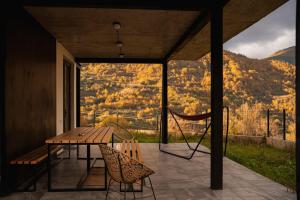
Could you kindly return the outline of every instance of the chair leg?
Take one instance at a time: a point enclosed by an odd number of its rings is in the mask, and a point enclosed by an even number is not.
[[[156,198],[155,194],[151,180],[149,176],[148,177],[151,187],[154,199],[156,200]]]
[[[134,198],[135,200],[136,198],[134,189],[134,185],[132,183],[132,190]]]
[[[112,179],[110,177],[109,182],[106,194],[106,200],[107,200],[110,187]]]
[[[126,200],[126,192],[127,188],[126,185],[128,185],[124,183],[125,188],[124,193],[124,199]]]

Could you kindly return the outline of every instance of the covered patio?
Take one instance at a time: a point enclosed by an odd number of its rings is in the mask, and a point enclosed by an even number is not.
[[[166,155],[159,152],[157,144],[141,144],[142,150],[146,163],[153,168],[156,173],[152,178],[158,199],[295,199],[297,195],[286,191],[284,187],[261,176],[228,159],[223,157],[223,43],[227,41],[285,3],[287,0],[272,0],[250,1],[228,0],[220,1],[202,0],[173,1],[167,0],[162,2],[145,0],[135,1],[113,1],[24,0],[16,3],[8,3],[6,7],[1,7],[1,53],[1,118],[0,122],[1,134],[1,191],[5,194],[12,192],[11,180],[25,179],[26,173],[14,174],[10,165],[10,161],[45,144],[45,140],[80,126],[80,64],[85,63],[154,63],[162,65],[161,106],[162,143],[168,144],[168,64],[169,60],[195,60],[211,52],[211,155],[198,155],[194,160],[188,161]],[[60,193],[47,193],[46,188],[47,176],[44,175],[38,183],[37,193],[24,193],[14,194],[6,198],[67,199],[105,199],[104,192]],[[300,145],[300,93],[299,6],[299,2],[297,6],[296,73],[296,114],[297,194],[299,193],[300,173],[299,157]],[[52,175],[59,177],[60,173],[64,174],[66,170],[81,170],[80,160],[71,160],[58,164]],[[178,143],[173,148],[181,148]]]
[[[277,200],[277,199],[288,200],[296,199],[296,194],[289,191],[283,186],[268,179],[227,158],[224,158],[224,190],[211,190],[208,186],[210,182],[210,157],[206,154],[198,154],[193,160],[188,161],[165,154],[159,153],[157,144],[141,144],[142,152],[148,152],[144,154],[144,161],[157,172],[152,177],[157,199],[171,200],[176,199],[213,199],[217,200],[221,199],[240,200],[249,199],[258,200],[262,199]],[[105,199],[105,192],[83,192],[61,193],[55,193],[47,192],[47,177],[45,174],[37,184],[38,190],[34,193],[17,193],[3,199],[7,200],[20,199],[39,199],[43,200],[66,199],[87,199],[91,200],[95,199]],[[66,174],[66,169],[74,174],[80,170],[84,170],[84,166],[75,160],[71,160],[69,163],[63,162],[55,168],[55,174],[56,183],[60,182],[60,185],[69,184],[70,180],[66,179],[70,173]],[[123,194],[118,191],[120,185],[114,184],[109,199],[123,199]],[[151,190],[146,188],[143,193],[136,193],[137,198],[142,197],[146,199],[152,199]],[[183,144],[172,144],[171,148],[174,150],[180,150],[184,149]],[[128,192],[128,196],[131,200],[134,196]],[[71,181],[76,182],[76,176],[73,176]],[[76,151],[72,151],[72,157],[76,156]],[[97,155],[97,148],[93,151]],[[82,154],[86,153],[82,150]],[[166,172],[165,168],[169,169]]]

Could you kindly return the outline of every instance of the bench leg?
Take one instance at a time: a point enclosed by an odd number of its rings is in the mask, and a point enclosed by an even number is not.
[[[72,158],[71,157],[71,144],[69,144],[68,149],[68,154],[69,152],[68,159]]]
[[[47,164],[48,178],[48,191],[49,191],[53,190],[51,188],[51,146],[52,145],[48,144],[48,155]]]

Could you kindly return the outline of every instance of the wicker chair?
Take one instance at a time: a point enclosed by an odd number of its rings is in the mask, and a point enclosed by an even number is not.
[[[106,145],[99,145],[100,149],[101,152],[109,173],[110,177],[106,195],[106,199],[107,199],[110,187],[112,180],[125,185],[125,187],[124,196],[126,200],[126,195],[127,185],[132,186],[133,188],[133,184],[140,180],[143,180],[144,178],[148,178],[149,180],[154,199],[156,199],[156,198],[150,177],[149,176],[155,173],[154,172],[154,171],[147,167],[143,164],[133,159],[132,159],[125,154],[122,153]],[[132,190],[134,197],[135,199],[135,194]]]

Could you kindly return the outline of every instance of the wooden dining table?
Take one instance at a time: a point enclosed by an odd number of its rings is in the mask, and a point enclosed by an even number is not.
[[[48,147],[48,161],[47,165],[48,173],[48,191],[93,191],[98,190],[102,191],[107,189],[107,177],[106,166],[104,162],[105,178],[104,183],[105,183],[103,188],[85,188],[81,187],[71,188],[56,188],[56,189],[52,187],[51,158],[51,146],[54,145],[87,145],[86,158],[86,172],[84,176],[88,177],[91,167],[90,145],[108,144],[113,137],[113,133],[114,129],[113,127],[102,127],[98,128],[90,127],[80,127],[64,132],[65,133],[50,138],[45,141]]]

